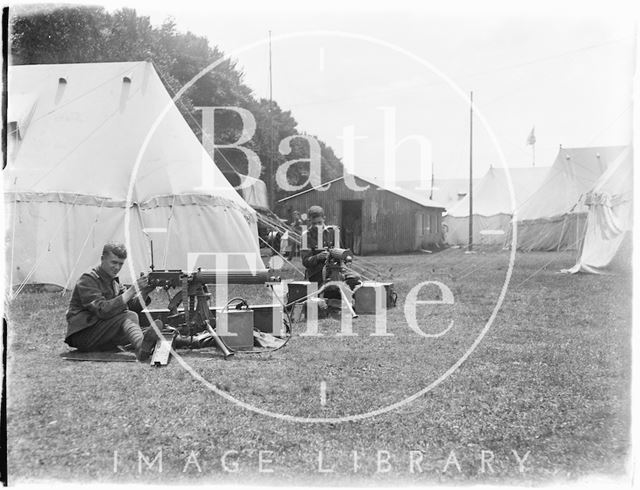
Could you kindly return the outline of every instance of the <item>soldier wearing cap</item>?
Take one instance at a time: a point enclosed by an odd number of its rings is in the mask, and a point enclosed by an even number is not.
[[[307,279],[320,285],[324,282],[323,273],[323,269],[329,257],[329,252],[326,247],[340,246],[336,239],[335,227],[329,227],[325,226],[325,216],[323,208],[319,206],[311,206],[308,211],[309,227],[303,234],[301,254],[302,262],[306,270]],[[344,280],[352,290],[360,282],[360,276],[352,271],[348,271],[344,266],[341,271]],[[319,242],[319,230],[322,230],[322,237]]]
[[[156,343],[157,337],[153,328],[149,327],[143,332],[139,324],[138,314],[150,301],[149,294],[155,287],[149,285],[147,276],[140,277],[136,282],[136,286],[124,287],[120,285],[118,275],[127,257],[127,251],[123,244],[110,242],[104,245],[100,264],[83,274],[78,280],[74,288],[66,315],[68,326],[65,342],[81,351],[107,351],[130,343],[134,349],[138,360],[143,361],[149,358]],[[162,328],[161,322],[157,319],[158,328]],[[141,305],[140,298],[145,304]]]

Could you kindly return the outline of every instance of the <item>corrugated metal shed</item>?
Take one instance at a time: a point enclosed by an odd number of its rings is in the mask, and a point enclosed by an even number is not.
[[[327,224],[337,224],[342,228],[343,246],[350,246],[356,254],[387,253],[402,253],[415,251],[442,243],[442,216],[444,206],[418,193],[401,189],[385,189],[382,185],[357,176],[352,176],[357,187],[367,189],[355,190],[349,187],[344,176],[326,183],[322,187],[329,185],[329,189],[312,188],[280,200],[281,208],[290,211],[297,210],[304,214],[313,204],[324,207]],[[348,238],[350,233],[360,237],[360,241]],[[360,224],[354,224],[354,217]]]

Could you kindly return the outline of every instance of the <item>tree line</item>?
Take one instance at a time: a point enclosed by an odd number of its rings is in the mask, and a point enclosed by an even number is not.
[[[41,5],[35,7],[13,7],[10,13],[10,64],[45,64],[136,61],[151,60],[169,93],[174,96],[184,84],[209,65],[226,55],[216,46],[210,46],[208,38],[188,32],[179,32],[170,17],[159,26],[152,26],[149,17],[138,15],[134,9],[125,8],[112,12],[96,6],[69,6],[61,7]],[[296,121],[290,111],[283,110],[276,101],[255,97],[251,89],[243,81],[244,75],[234,60],[226,59],[198,80],[177,102],[177,106],[199,140],[202,136],[201,113],[194,107],[226,106],[241,107],[251,112],[255,118],[257,127],[253,137],[245,146],[259,155],[262,166],[262,178],[270,188],[273,181],[269,176],[269,161],[276,170],[285,161],[309,158],[308,144],[299,138],[292,141],[292,152],[285,156],[278,153],[278,143],[288,137],[299,134]],[[215,144],[231,144],[239,138],[242,128],[239,116],[231,111],[218,111],[215,120]],[[247,174],[247,162],[241,151],[230,149],[216,149],[215,160],[221,171],[230,178],[232,184],[237,185],[236,172]],[[343,166],[331,148],[317,138],[321,148],[322,182],[342,176]],[[298,163],[290,168],[287,175],[290,184],[301,185],[309,177],[309,164]],[[274,185],[275,198],[278,199],[288,194]]]

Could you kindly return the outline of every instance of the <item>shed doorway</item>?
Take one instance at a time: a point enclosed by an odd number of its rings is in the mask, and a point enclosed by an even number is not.
[[[362,233],[362,218],[363,200],[341,200],[341,228],[342,246],[349,249],[356,255],[361,255]]]

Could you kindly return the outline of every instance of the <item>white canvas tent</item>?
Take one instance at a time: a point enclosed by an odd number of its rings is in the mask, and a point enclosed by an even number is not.
[[[3,178],[8,241],[7,256],[7,282],[13,286],[29,283],[54,284],[70,288],[82,272],[99,261],[103,244],[108,240],[126,241],[129,234],[129,262],[134,266],[134,276],[150,269],[149,237],[153,238],[156,268],[188,269],[192,266],[219,267],[210,254],[193,263],[194,253],[244,253],[250,255],[232,258],[229,268],[248,269],[261,268],[255,212],[231,186],[214,164],[175,106],[150,62],[10,66],[8,76],[8,165]],[[120,275],[123,282],[131,282],[132,275],[126,265]],[[128,213],[130,226],[125,231],[125,217]]]
[[[529,198],[542,182],[550,167],[509,168],[509,172],[514,194],[512,199],[508,184],[507,169],[491,167],[479,182],[473,186],[473,243],[480,245],[496,245],[503,246],[511,228],[512,215],[515,209]],[[469,196],[467,195],[449,210],[444,218],[445,238],[449,245],[468,245],[469,225]]]
[[[631,149],[627,148],[607,169],[590,192],[585,197],[585,204],[588,208],[584,240],[581,253],[576,265],[566,272],[606,273],[617,268],[630,266],[630,232],[633,222],[633,162]]]
[[[516,217],[518,224],[518,249],[525,251],[540,250],[544,251],[563,250],[577,250],[584,235],[587,209],[584,203],[584,196],[590,191],[607,168],[625,149],[624,145],[612,147],[561,148],[552,167],[544,181],[531,197],[516,210]]]
[[[443,204],[447,210],[452,208],[469,193],[469,179],[460,178],[442,179],[435,178],[433,184],[433,191],[432,195],[434,200]],[[479,181],[479,179],[473,179],[473,185],[476,185]]]
[[[430,182],[426,184],[428,188],[423,188],[425,184],[419,181],[398,181],[397,184],[400,188],[407,190],[415,194],[421,194],[435,201],[447,209],[451,208],[467,194],[469,189],[469,179],[459,178],[437,178],[433,180],[433,186]],[[480,180],[474,179],[474,185]]]
[[[264,181],[248,176],[241,175],[241,181],[240,192],[245,201],[252,207],[255,209],[269,209],[268,196],[266,184]]]

